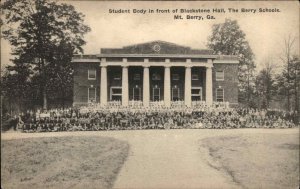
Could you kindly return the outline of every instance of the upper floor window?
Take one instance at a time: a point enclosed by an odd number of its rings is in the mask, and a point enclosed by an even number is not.
[[[224,81],[224,70],[219,71],[221,70],[217,71],[216,72],[216,80],[219,81]]]
[[[157,73],[154,73],[152,76],[152,80],[161,80],[161,76]]]
[[[192,74],[192,80],[199,80],[199,75],[197,74]]]
[[[121,74],[117,73],[113,76],[114,81],[115,80],[121,80]]]
[[[134,74],[134,80],[141,80],[141,75],[139,74]]]
[[[96,80],[96,70],[94,69],[89,69],[88,72],[88,80]]]
[[[172,74],[172,80],[179,80],[179,74]]]

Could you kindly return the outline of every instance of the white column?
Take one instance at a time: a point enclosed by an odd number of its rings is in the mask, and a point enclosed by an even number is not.
[[[212,78],[212,68],[213,67],[210,66],[206,67],[206,101],[207,105],[212,105],[213,101],[213,96],[212,89],[213,91]]]
[[[189,66],[188,65],[185,69],[185,96],[184,98],[185,104],[187,107],[191,107],[191,67]]]
[[[100,104],[102,105],[106,105],[107,103],[107,70],[106,66],[101,66],[101,74],[100,89]]]
[[[128,87],[128,67],[124,66],[123,68],[122,66],[122,106],[128,106],[129,95],[128,92],[129,94]]]
[[[171,105],[171,98],[170,91],[171,93],[170,88],[171,84],[170,79],[170,66],[165,66],[164,79],[164,102],[166,107],[170,107]]]
[[[149,89],[150,91],[149,87],[150,83],[148,82],[150,82],[149,77],[149,67],[145,66],[144,65],[143,76],[143,106],[145,107],[149,107],[150,97],[150,93]]]

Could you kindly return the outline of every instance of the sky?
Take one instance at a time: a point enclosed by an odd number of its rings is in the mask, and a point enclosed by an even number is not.
[[[193,48],[200,49],[205,49],[206,47],[208,36],[211,35],[213,25],[224,22],[226,18],[237,20],[240,27],[246,35],[246,39],[249,43],[255,55],[255,62],[258,70],[263,69],[263,63],[267,60],[272,59],[276,64],[281,65],[279,57],[284,48],[284,39],[290,35],[296,38],[294,49],[294,54],[299,52],[299,3],[296,1],[285,2],[281,1],[248,1],[244,2],[238,1],[215,1],[211,2],[205,1],[176,1],[172,2],[168,1],[164,2],[158,1],[136,1],[132,2],[126,1],[67,1],[67,3],[74,5],[75,9],[85,15],[85,23],[91,27],[91,31],[84,37],[87,43],[83,48],[85,54],[100,54],[100,48],[120,48],[124,46],[158,40],[166,41]],[[215,9],[213,8],[224,9],[226,13],[194,13],[188,15],[199,16],[213,15],[216,19],[192,20],[184,19],[175,21],[173,13],[156,13],[156,9],[166,10],[183,9]],[[1,40],[1,58],[2,66],[9,63],[10,51],[10,47],[6,41]],[[268,8],[270,9],[277,8],[281,12],[264,13],[254,12],[241,12],[241,8],[250,9]],[[133,9],[142,10],[154,9],[155,13],[150,14],[132,13]],[[125,10],[130,9],[131,13],[126,13],[122,14],[118,13],[109,13],[109,9],[121,9]],[[238,9],[239,13],[230,13],[227,8],[233,8]],[[187,14],[182,14],[185,19]]]

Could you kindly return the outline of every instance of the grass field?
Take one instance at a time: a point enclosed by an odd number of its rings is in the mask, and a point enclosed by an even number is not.
[[[203,147],[208,148],[210,157],[212,157],[212,161],[211,166],[217,169],[224,171],[232,177],[233,181],[245,188],[261,189],[282,188],[289,189],[287,188],[295,189],[299,187],[299,136],[296,132],[295,134],[244,134],[237,136],[214,137],[203,139]]]
[[[80,137],[71,137],[34,138],[11,140],[5,140],[1,142],[1,184],[4,189],[12,188],[21,189],[26,188],[30,189],[43,188],[81,188],[111,188],[128,154],[129,146],[126,142],[104,137],[94,137],[90,136]]]

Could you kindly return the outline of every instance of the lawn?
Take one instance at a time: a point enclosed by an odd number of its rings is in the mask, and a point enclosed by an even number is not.
[[[35,138],[11,140],[5,140],[1,142],[1,187],[7,189],[11,188],[20,189],[26,188],[30,189],[43,188],[58,188],[62,189],[67,188],[89,189],[96,188],[112,188],[114,182],[128,154],[129,146],[126,142],[104,137],[89,137],[85,136],[75,137],[68,137]]]
[[[277,188],[294,189],[299,187],[299,137],[298,133],[292,134],[264,134],[242,134],[238,136],[231,136],[207,138],[202,140],[202,147],[208,148],[209,156],[212,160],[210,165],[217,169],[225,172],[232,177],[233,181],[245,188],[251,188],[255,189],[259,188],[266,189]]]

